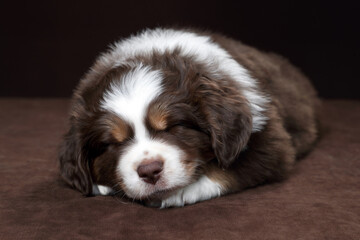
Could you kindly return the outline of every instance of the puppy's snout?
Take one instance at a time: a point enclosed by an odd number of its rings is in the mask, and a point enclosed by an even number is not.
[[[146,182],[152,184],[156,184],[156,182],[160,179],[161,173],[163,169],[163,161],[158,160],[154,160],[154,161],[142,163],[138,166],[137,171],[138,174],[141,179]]]

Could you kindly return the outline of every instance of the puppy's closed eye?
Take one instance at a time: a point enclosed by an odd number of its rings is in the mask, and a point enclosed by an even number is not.
[[[127,140],[133,137],[134,135],[133,127],[129,123],[119,116],[112,113],[103,113],[91,124],[92,128],[91,136],[92,134],[92,140],[96,142],[98,140],[105,144],[109,144],[122,143]]]
[[[149,109],[147,115],[147,121],[150,126],[155,130],[159,131],[164,130],[168,128],[168,119],[167,119],[169,114],[168,111],[163,105],[156,103],[149,107]]]

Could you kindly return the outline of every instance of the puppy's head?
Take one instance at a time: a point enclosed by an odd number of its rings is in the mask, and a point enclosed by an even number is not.
[[[60,151],[60,163],[62,176],[73,187],[88,195],[93,193],[93,185],[97,184],[106,186],[117,192],[122,191],[130,198],[137,199],[162,198],[173,191],[189,184],[199,177],[209,161],[216,159],[222,167],[228,167],[232,164],[246,144],[252,131],[252,117],[246,100],[242,97],[238,85],[224,77],[214,76],[184,62],[171,59],[164,63],[152,63],[151,67],[142,65],[115,69],[102,76],[87,76],[100,79],[83,81],[73,98],[73,110],[71,120],[71,127],[65,138]]]

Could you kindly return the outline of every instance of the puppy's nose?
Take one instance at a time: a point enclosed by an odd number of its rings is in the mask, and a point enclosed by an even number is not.
[[[151,184],[156,184],[156,183],[159,179],[162,171],[163,169],[163,162],[158,160],[140,164],[137,169],[137,172],[140,178],[144,181]]]

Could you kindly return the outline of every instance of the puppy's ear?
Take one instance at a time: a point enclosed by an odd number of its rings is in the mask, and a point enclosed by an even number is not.
[[[88,162],[86,157],[82,150],[82,145],[80,137],[78,132],[73,124],[69,131],[65,136],[63,142],[60,147],[59,156],[61,176],[69,185],[83,193],[85,195],[90,195],[92,192],[92,181],[90,173],[89,168]]]
[[[205,118],[207,129],[211,137],[212,147],[220,165],[224,167],[230,166],[237,158],[246,145],[250,137],[252,130],[252,117],[250,109],[246,100],[241,94],[237,84],[226,81],[227,80],[222,81],[212,80],[203,76],[199,78],[200,84],[198,87],[198,92],[200,107]]]

